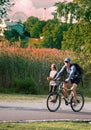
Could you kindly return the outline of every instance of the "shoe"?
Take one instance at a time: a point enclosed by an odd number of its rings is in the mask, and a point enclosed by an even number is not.
[[[78,101],[77,99],[77,103],[80,103],[79,99]]]
[[[68,101],[65,100],[65,105],[68,105],[69,104]]]
[[[63,97],[63,98],[65,101],[65,105],[68,105],[69,103],[69,102],[68,98]]]
[[[73,103],[73,106],[76,107],[77,105],[77,103]]]
[[[56,99],[53,99],[49,102],[55,103],[56,101]]]

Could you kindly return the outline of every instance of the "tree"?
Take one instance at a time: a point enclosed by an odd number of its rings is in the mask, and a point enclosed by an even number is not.
[[[66,49],[73,50],[78,52],[82,52],[87,53],[85,52],[91,53],[91,48],[90,50],[91,46],[91,1],[89,0],[72,0],[74,1],[70,3],[64,2],[62,3],[60,2],[56,4],[57,8],[57,12],[59,16],[60,17],[62,18],[63,16],[66,20],[66,24],[69,18],[70,20],[69,24],[70,23],[68,27],[68,31],[66,32],[64,32],[62,44],[62,49]],[[75,20],[75,23],[73,23],[73,20]]]
[[[13,5],[14,7],[14,1],[12,0],[12,2],[9,0],[0,0],[0,18],[6,17],[7,15],[7,11],[10,11],[10,9]]]
[[[85,52],[91,53],[91,24],[83,25],[85,24],[76,24],[78,23],[75,24],[70,26],[67,32],[64,33],[64,35],[62,43],[62,49],[69,50],[74,50],[72,51],[87,53]]]
[[[46,24],[43,29],[43,34],[44,38],[43,42],[43,46],[49,48],[55,48],[60,49],[61,47],[61,43],[63,39],[63,32],[67,30],[67,24],[64,24],[60,25],[60,23],[56,20],[57,21],[53,20],[48,20]]]
[[[81,1],[77,0],[74,0],[73,2],[78,4],[79,6],[79,8],[78,8],[76,13],[78,21],[83,22],[87,22],[91,23],[91,0],[79,0]]]
[[[64,16],[65,19],[66,24],[69,20],[69,23],[73,23],[73,19],[74,20],[77,22],[81,22],[79,23],[84,22],[90,22],[91,24],[91,0],[73,0],[73,2],[65,2],[67,1],[63,2],[55,3],[56,8],[57,6],[57,11],[56,9],[59,18],[63,18]]]
[[[31,31],[36,22],[40,21],[39,20],[37,17],[31,16],[31,18],[30,16],[24,24],[24,31],[28,32],[30,35],[31,37]]]
[[[15,42],[19,40],[19,36],[20,37],[22,36],[14,29],[10,30],[5,30],[4,35],[5,33],[5,38],[11,42],[9,43]]]
[[[31,33],[31,37],[34,38],[40,38],[40,33],[41,35],[44,25],[45,27],[46,22],[44,21],[37,21],[31,29],[30,31]]]
[[[71,24],[75,18],[76,17],[76,13],[78,6],[76,3],[70,2],[65,2],[67,1],[63,2],[55,3],[56,8],[57,6],[57,11],[56,9],[58,16],[58,17],[61,21],[64,17],[64,22],[67,22],[65,23],[69,22]]]

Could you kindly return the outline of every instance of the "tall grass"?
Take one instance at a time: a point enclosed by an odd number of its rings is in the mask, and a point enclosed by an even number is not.
[[[65,57],[71,57],[75,62],[75,60],[80,61],[79,58],[80,57],[77,57],[75,53],[67,51],[62,51],[55,49],[48,49],[44,48],[39,49],[33,48],[25,48],[27,49],[19,48],[9,47],[7,48],[0,48],[0,87],[0,91],[3,92],[3,89],[6,93],[9,89],[11,93],[12,92],[20,92],[22,91],[26,93],[31,93],[32,89],[33,88],[37,89],[38,87],[38,91],[45,92],[47,89],[48,91],[48,82],[46,79],[49,73],[50,67],[51,64],[54,63],[56,64],[58,69],[60,69],[63,63]],[[30,85],[29,83],[29,79],[32,84]],[[28,88],[29,86],[31,86],[31,89]],[[23,84],[26,86],[25,88],[24,88]],[[22,87],[19,89],[20,85]],[[25,81],[27,84],[24,84]],[[23,83],[21,84],[20,84],[21,82]],[[18,90],[17,88],[18,86]],[[26,90],[28,89],[28,91]]]
[[[55,49],[32,49],[26,48],[28,49],[18,48],[10,47],[8,48],[1,48],[0,51],[0,86],[6,88],[10,88],[14,87],[16,80],[19,84],[19,79],[21,80],[25,80],[27,78],[32,78],[37,86],[37,87],[41,87],[44,91],[46,86],[47,88],[47,83],[46,78],[49,72],[50,65],[53,61],[54,62],[58,65],[60,65],[60,64],[64,58],[64,55],[66,54],[61,54],[63,53]],[[67,51],[66,53],[68,53]]]

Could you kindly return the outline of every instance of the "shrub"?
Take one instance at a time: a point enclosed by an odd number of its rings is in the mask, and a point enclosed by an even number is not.
[[[15,88],[15,92],[19,93],[30,94],[38,94],[39,90],[38,92],[38,87],[36,83],[35,82],[32,77],[26,77],[28,78],[18,79],[16,78],[13,83],[13,87]]]

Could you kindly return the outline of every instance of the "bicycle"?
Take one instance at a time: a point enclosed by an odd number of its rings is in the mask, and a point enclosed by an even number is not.
[[[63,86],[63,82],[60,82],[58,86],[57,85],[57,90],[56,91],[51,93],[48,95],[46,103],[47,103],[47,107],[49,111],[54,112],[58,110],[61,105],[62,96],[63,97],[64,97],[63,91],[63,87],[61,86]],[[68,98],[62,98],[65,100],[65,104],[68,105],[70,105],[72,110],[75,112],[77,112],[81,111],[84,105],[84,96],[79,92],[78,91],[76,97],[77,95],[77,102],[75,106],[74,100],[73,93],[72,95],[72,90],[71,89],[67,89],[68,97]],[[52,101],[51,102],[51,97],[54,97],[52,98],[56,100]]]

